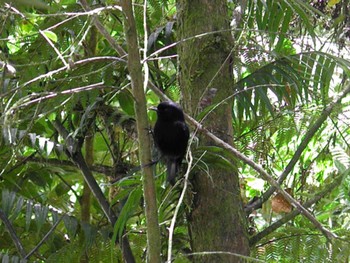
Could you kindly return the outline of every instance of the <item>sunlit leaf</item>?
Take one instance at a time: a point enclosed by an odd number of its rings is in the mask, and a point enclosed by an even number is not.
[[[54,33],[55,32],[45,30],[45,31],[42,32],[45,34],[46,38],[47,37],[51,40],[56,43],[58,39],[57,35]]]

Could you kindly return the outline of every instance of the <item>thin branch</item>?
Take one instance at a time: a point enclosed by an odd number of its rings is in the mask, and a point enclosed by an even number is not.
[[[78,93],[95,89],[103,89],[108,87],[102,82],[98,82],[100,83],[96,83],[85,86],[67,90],[65,90],[61,92],[47,92],[42,93],[43,96],[38,97],[38,94],[30,94],[27,98],[28,102],[21,103],[18,107],[19,108],[23,108],[36,103],[41,102],[48,99],[54,98],[60,95],[68,95]]]
[[[115,51],[117,51],[120,56],[123,57],[127,56],[127,54],[125,51],[115,40],[108,32],[101,22],[100,21],[96,14],[92,14],[93,18],[94,16],[93,22],[95,26],[100,33],[107,41]],[[80,3],[84,9],[88,12],[92,11],[86,0],[80,0]],[[119,6],[119,10],[121,10],[120,8]]]
[[[63,20],[63,21],[56,23],[56,24],[49,27],[44,30],[51,31],[60,26],[78,17],[78,15],[74,15],[69,17],[68,18]]]
[[[244,155],[236,149],[222,140],[217,137],[205,128],[190,116],[186,118],[194,125],[201,125],[197,127],[200,132],[205,135],[212,140],[217,144],[230,152],[239,159],[250,166],[259,173],[264,180],[268,182],[271,186],[275,187],[291,205],[297,209],[313,223],[315,227],[316,227],[329,239],[337,237],[331,232],[322,226],[308,210],[307,210],[297,201],[288,193],[283,189],[282,189],[280,184],[271,176],[258,164],[253,161]]]
[[[45,39],[55,52],[64,65],[65,66],[69,68],[69,64],[66,61],[60,52],[55,46],[51,40],[52,39],[49,39],[45,33],[46,32],[39,29],[39,32],[41,36]]]
[[[5,213],[0,209],[0,218],[4,223],[4,224],[10,235],[10,236],[14,243],[16,247],[16,248],[20,255],[22,259],[26,257],[26,253],[24,248],[13,227],[11,223]]]
[[[46,78],[51,78],[52,76],[62,72],[69,69],[69,67],[68,66],[64,66],[62,67],[48,72],[44,74],[38,76],[22,84],[15,88],[8,91],[8,92],[0,94],[0,98],[4,98],[10,94],[12,94],[16,91],[21,89],[31,84]],[[118,57],[104,56],[100,56],[102,57],[95,57],[84,59],[78,61],[72,62],[70,62],[70,67],[71,69],[88,63],[91,63],[99,61],[106,61],[110,60],[120,62],[126,63],[126,60],[123,59]]]
[[[46,234],[36,246],[26,255],[24,259],[29,259],[43,244],[48,238],[62,220],[64,216],[65,215],[62,215]]]
[[[69,67],[68,63],[65,60],[60,52],[55,46],[51,40],[46,36],[45,31],[43,31],[40,29],[38,29],[38,30],[40,34],[48,43],[53,49],[60,59],[65,66]],[[29,21],[25,15],[18,10],[12,6],[9,8],[19,15],[25,20],[32,24],[31,21]]]
[[[117,171],[115,172],[120,175],[116,180],[121,178],[124,177],[131,172],[133,172],[133,173],[138,170],[135,169],[141,169],[138,167],[136,167],[126,163],[119,163],[116,168],[114,167],[109,166],[105,165],[94,165],[90,167],[91,171],[93,172],[102,174],[106,176],[111,176],[113,171]],[[32,156],[27,156],[29,157],[17,157],[18,160],[24,163],[29,162],[44,164],[48,164],[56,166],[65,166],[77,169],[76,165],[71,161],[67,160],[54,159],[50,158],[49,159],[45,158],[40,158]]]
[[[144,40],[143,55],[144,61],[147,57],[148,37],[147,18],[147,0],[144,0],[143,13],[144,34]],[[146,60],[143,64],[144,72],[144,81],[143,85],[145,91],[146,90],[148,85],[149,75],[149,67],[147,62]]]
[[[61,17],[63,16],[72,17],[87,16],[98,15],[103,12],[105,11],[109,11],[109,10],[113,11],[117,10],[121,11],[121,7],[117,5],[111,5],[109,6],[101,7],[93,9],[89,11],[81,12],[64,12],[58,13],[60,12],[49,14],[34,14],[38,17]],[[18,14],[19,13],[13,12],[10,13],[14,14]],[[8,6],[8,4],[5,5]]]
[[[69,188],[70,192],[71,190],[72,192],[78,201],[80,206],[82,205],[81,197],[79,195],[66,180],[58,173],[57,174],[58,178],[62,181],[64,185],[65,185]]]
[[[85,161],[81,153],[80,149],[77,149],[76,143],[62,124],[56,118],[52,123],[55,128],[61,136],[65,139],[67,148],[70,154],[72,160],[81,170],[85,180],[89,185],[93,192],[101,207],[108,219],[113,225],[116,221],[116,216],[110,208],[109,204],[97,183],[93,176],[91,171]]]

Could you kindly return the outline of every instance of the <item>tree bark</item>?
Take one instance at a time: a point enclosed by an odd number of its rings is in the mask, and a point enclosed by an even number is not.
[[[229,20],[226,0],[219,1],[201,0],[194,1],[188,0],[178,0],[178,40],[185,40],[179,46],[180,69],[179,80],[183,95],[184,108],[190,115],[195,116],[208,106],[217,105],[206,117],[204,123],[209,130],[228,143],[232,144],[232,101],[227,99],[233,92],[232,72],[231,68],[233,41],[229,28]],[[195,172],[192,181],[194,195],[191,210],[188,217],[192,249],[195,254],[194,262],[240,262],[241,259],[233,254],[249,255],[249,245],[247,233],[246,220],[240,194],[239,179],[237,170],[231,171],[217,167],[213,162],[207,172]],[[214,144],[203,136],[200,140],[200,145],[206,146]],[[209,255],[196,256],[201,252],[214,252]],[[216,252],[228,252],[226,253],[214,253]]]

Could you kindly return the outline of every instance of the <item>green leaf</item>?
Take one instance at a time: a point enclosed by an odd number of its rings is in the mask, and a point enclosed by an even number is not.
[[[17,199],[16,205],[10,217],[12,219],[10,220],[15,220],[21,212],[24,202],[24,198],[22,196],[18,196]]]
[[[56,34],[54,32],[45,30],[44,32],[43,30],[43,34],[46,34],[44,35],[55,43],[57,43],[58,38]]]
[[[126,91],[121,92],[117,95],[119,103],[124,112],[130,116],[134,116],[135,115],[134,108],[134,100],[131,94],[128,90],[124,90]]]
[[[9,217],[11,214],[12,209],[13,209],[16,198],[16,196],[15,192],[11,192],[7,189],[4,189],[2,192],[2,209],[5,214]]]
[[[48,208],[47,206],[35,205],[34,207],[35,221],[37,225],[38,231],[39,232],[46,221],[48,214],[49,209]]]
[[[26,222],[26,231],[29,231],[30,225],[32,218],[33,203],[31,201],[27,201],[26,210],[26,217],[25,215]]]
[[[120,239],[123,233],[127,221],[135,211],[135,209],[139,206],[141,197],[142,197],[142,188],[140,187],[135,189],[130,193],[130,194],[120,213],[117,221],[114,227],[114,231],[113,235],[112,242],[115,243],[117,236],[119,240]]]
[[[198,147],[194,153],[196,158],[200,158],[200,163],[204,163],[210,167],[213,166],[225,169],[226,170],[232,171],[236,169],[236,167],[234,163],[234,159],[231,153],[230,153],[226,150],[220,147],[214,146],[200,146],[202,147]]]
[[[72,216],[65,215],[63,219],[65,227],[66,227],[69,238],[74,239],[75,236],[77,231],[78,226],[78,222],[76,218]]]
[[[84,233],[85,243],[86,249],[92,248],[91,247],[94,243],[96,239],[97,233],[96,227],[93,226],[87,223],[83,222],[82,221],[81,226],[82,228]]]

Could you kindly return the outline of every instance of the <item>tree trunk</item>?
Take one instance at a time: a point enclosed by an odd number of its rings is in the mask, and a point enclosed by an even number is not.
[[[217,1],[205,0],[178,0],[178,40],[186,40],[180,44],[178,52],[180,60],[180,69],[179,80],[183,95],[185,110],[194,117],[205,108],[211,105],[219,104],[205,119],[204,124],[208,129],[227,142],[232,144],[232,103],[228,98],[233,92],[232,70],[230,64],[232,60],[231,51],[233,47],[233,41],[229,27],[229,19],[226,0]],[[194,256],[194,262],[240,262],[239,258],[231,253],[249,255],[249,247],[246,224],[246,220],[241,199],[238,174],[236,170],[231,171],[215,166],[215,163],[208,163],[210,171],[204,172],[196,171],[192,180],[194,197],[188,219],[192,250],[197,253],[204,252],[214,252],[210,255]],[[200,138],[200,145],[208,146],[214,144],[204,138]],[[190,38],[201,34],[205,34],[199,37]],[[216,252],[230,252],[228,253],[214,253]]]

